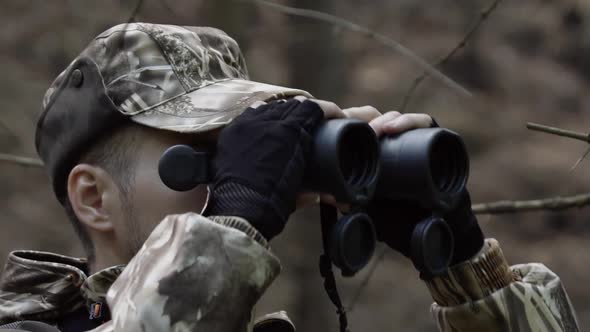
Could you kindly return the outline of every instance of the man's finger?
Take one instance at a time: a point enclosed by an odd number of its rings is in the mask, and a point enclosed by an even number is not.
[[[297,96],[293,98],[302,102],[305,100],[309,100],[316,103],[320,106],[324,112],[325,119],[341,118],[345,118],[346,114],[341,110],[339,106],[332,102],[323,100],[315,99],[311,99],[304,96]]]
[[[366,122],[369,122],[377,118],[382,115],[375,107],[366,105],[368,106],[355,107],[347,108],[343,110],[344,114],[349,118],[353,118],[362,120]]]
[[[369,122],[369,124],[373,129],[378,137],[382,135],[383,133],[384,125],[388,123],[401,116],[401,113],[400,113],[396,111],[390,111],[376,118]]]
[[[323,100],[314,99],[310,99],[310,101],[312,101],[316,103],[321,107],[324,112],[324,115],[326,119],[342,118],[346,117],[345,113],[341,110],[339,106],[332,102]]]
[[[388,121],[382,126],[383,134],[398,134],[412,129],[421,128],[427,128],[431,127],[432,123],[432,119],[429,115],[425,114],[408,113],[397,117],[392,120]]]

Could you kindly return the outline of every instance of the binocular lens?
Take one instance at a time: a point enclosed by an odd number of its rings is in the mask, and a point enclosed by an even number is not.
[[[452,257],[454,244],[453,236],[450,228],[444,220],[436,217],[429,217],[416,225],[412,233],[411,244],[412,251],[411,259],[418,270],[433,275],[438,275],[446,271]]]
[[[378,162],[378,151],[374,144],[375,140],[371,135],[372,133],[363,127],[350,127],[342,136],[339,145],[339,149],[338,153],[340,170],[347,184],[355,189],[364,187],[374,180],[375,174],[377,170]]]
[[[462,190],[465,183],[468,166],[463,144],[458,140],[457,136],[446,135],[442,135],[434,140],[430,150],[430,166],[432,181],[438,191],[450,194],[455,194]]]
[[[329,238],[329,250],[330,256],[335,265],[341,269],[344,276],[351,276],[365,266],[370,260],[373,254],[376,243],[376,234],[371,219],[365,213],[356,213],[344,216],[332,227],[331,234]]]

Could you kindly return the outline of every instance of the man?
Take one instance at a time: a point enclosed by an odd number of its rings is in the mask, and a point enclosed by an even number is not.
[[[314,131],[323,120],[336,117],[356,117],[367,121],[379,136],[434,125],[429,115],[390,112],[382,116],[371,106],[342,110],[332,103],[312,99],[308,92],[249,81],[244,61],[236,42],[217,29],[135,23],[116,26],[99,35],[52,84],[45,97],[36,135],[36,147],[49,172],[57,198],[65,208],[86,249],[88,261],[47,253],[23,251],[11,252],[0,282],[0,323],[6,328],[35,331],[57,329],[64,331],[188,331],[291,331],[295,328],[282,313],[252,323],[252,307],[281,270],[279,260],[269,250],[268,241],[281,232],[296,204]],[[485,240],[470,207],[469,195],[465,193],[461,203],[445,216],[456,240],[451,269],[441,276],[422,275],[435,300],[432,309],[440,331],[577,331],[576,319],[559,278],[541,265],[508,266],[495,240]],[[159,178],[157,165],[164,150],[176,144],[185,144],[214,156],[214,180],[183,193],[168,189]],[[376,224],[378,239],[408,257],[412,228],[428,211],[383,201],[374,201],[368,210]]]

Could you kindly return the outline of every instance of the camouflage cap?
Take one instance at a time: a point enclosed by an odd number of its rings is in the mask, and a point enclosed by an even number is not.
[[[46,93],[43,102],[43,111],[39,119],[36,134],[36,149],[49,170],[58,199],[63,202],[67,177],[71,168],[88,146],[99,137],[111,133],[117,125],[129,120],[153,128],[188,133],[204,132],[224,126],[254,102],[286,98],[298,95],[311,96],[305,91],[249,81],[245,61],[237,43],[221,30],[207,27],[186,27],[141,23],[130,23],[115,26],[96,37],[87,47],[55,80]]]

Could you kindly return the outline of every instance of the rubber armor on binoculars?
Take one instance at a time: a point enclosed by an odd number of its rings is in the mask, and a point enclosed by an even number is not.
[[[345,276],[352,275],[364,267],[373,255],[376,243],[375,231],[371,219],[364,209],[373,198],[386,198],[395,201],[411,201],[433,212],[432,216],[419,223],[413,231],[411,242],[411,259],[419,271],[437,275],[447,269],[452,255],[453,243],[452,235],[446,223],[438,216],[454,206],[467,182],[469,166],[468,156],[461,136],[447,129],[437,128],[416,129],[394,136],[387,136],[378,140],[372,128],[364,121],[353,119],[332,119],[324,122],[314,135],[314,142],[310,160],[306,166],[303,189],[332,195],[340,202],[349,204],[352,208],[334,223],[329,225],[328,236],[324,237],[324,246],[334,264],[339,267]],[[177,145],[166,150],[160,159],[159,172],[162,181],[171,189],[181,191],[189,190],[202,183],[209,183],[214,173],[209,155],[204,152],[198,152],[185,145]],[[391,216],[391,222],[407,222]]]

